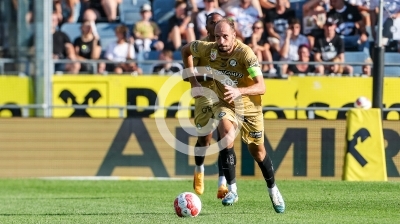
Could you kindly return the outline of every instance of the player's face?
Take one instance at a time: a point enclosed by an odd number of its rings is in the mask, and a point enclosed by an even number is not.
[[[223,16],[217,15],[219,14],[214,14],[211,19],[210,17],[209,20],[208,20],[206,25],[206,29],[208,32],[210,36],[215,36],[214,32],[216,23],[223,18],[221,17]]]
[[[234,45],[234,41],[236,37],[236,35],[233,29],[226,23],[219,23],[215,28],[215,39],[218,45],[218,50],[221,52],[228,52],[228,54],[232,50]]]

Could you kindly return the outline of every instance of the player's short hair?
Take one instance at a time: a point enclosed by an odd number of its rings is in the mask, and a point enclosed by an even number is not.
[[[224,18],[220,20],[215,24],[217,25],[221,23],[225,23],[229,25],[233,32],[234,30],[235,32],[235,25],[233,20],[232,19]]]
[[[208,22],[214,15],[218,15],[222,17],[224,17],[219,13],[217,12],[213,12],[207,15],[206,16],[206,24],[208,24]]]
[[[163,49],[161,53],[166,57],[173,58],[173,51],[169,49],[165,48],[166,49]]]
[[[175,8],[176,8],[183,4],[186,4],[186,1],[181,0],[177,0],[175,3],[174,9]]]

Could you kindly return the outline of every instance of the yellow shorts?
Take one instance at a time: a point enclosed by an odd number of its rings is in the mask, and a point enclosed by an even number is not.
[[[213,121],[212,104],[212,100],[206,97],[195,98],[195,103],[194,120],[197,131],[204,134],[205,132],[210,133],[211,133],[211,131],[208,127],[207,125],[209,124],[211,125]]]
[[[257,145],[260,145],[264,143],[264,123],[263,114],[261,110],[253,116],[242,116],[235,114],[234,109],[216,104],[213,107],[214,116],[216,120],[226,119],[230,120],[241,128],[240,131],[242,140],[247,144],[253,143]]]

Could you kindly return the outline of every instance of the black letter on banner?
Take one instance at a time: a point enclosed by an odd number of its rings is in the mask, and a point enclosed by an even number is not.
[[[293,176],[307,176],[307,128],[288,128],[285,132],[280,141],[276,149],[274,151],[267,137],[268,136],[264,136],[265,145],[267,152],[271,158],[274,165],[274,169],[278,170],[279,167],[290,147],[293,143]],[[248,147],[242,143],[242,175],[254,175],[254,159],[250,160],[250,157],[243,151]]]
[[[277,115],[277,119],[286,119],[285,112],[284,114],[283,110],[271,110],[263,109],[263,113],[265,116],[265,113],[270,112],[272,112],[276,114]],[[280,109],[279,108],[279,107],[272,105],[267,105],[263,107],[271,107]]]
[[[353,134],[353,139],[348,141],[347,149],[350,154],[356,159],[359,164],[363,167],[368,163],[363,156],[359,153],[355,147],[357,144],[357,139],[360,138],[361,138],[361,142],[364,142],[367,138],[371,136],[368,130],[364,128],[362,128],[357,131],[357,132]]]
[[[176,150],[175,157],[175,169],[176,175],[193,175],[194,169],[194,164],[193,166],[189,165],[189,147],[185,147],[187,148],[180,148]],[[196,138],[195,136],[191,136],[182,128],[177,127],[179,128],[176,128],[176,141],[179,141],[187,145],[189,145],[189,138],[191,137]],[[204,165],[205,169],[204,174],[207,175],[213,175],[218,173],[218,159],[212,164],[208,165]],[[216,141],[217,139],[217,134],[215,130],[213,133],[213,137]],[[194,130],[195,132],[195,128],[191,128]],[[178,148],[178,144],[176,144],[177,146]]]
[[[137,98],[138,96],[142,96],[147,98],[149,102],[149,106],[157,106],[156,103],[157,95],[154,91],[150,89],[140,88],[127,88],[127,105],[132,105],[137,106]],[[156,111],[154,109],[138,110],[128,109],[127,112],[127,117],[148,117]]]
[[[329,107],[329,104],[324,103],[320,102],[315,102],[310,104],[306,107]],[[310,111],[314,111],[314,117],[313,119],[325,119],[327,118],[317,115],[317,114],[314,109]],[[310,119],[309,114],[309,110],[307,110],[306,113],[307,118]],[[327,109],[326,111],[328,111]]]
[[[112,173],[115,167],[119,166],[130,167],[150,167],[153,172],[155,177],[169,177],[165,167],[149,134],[142,120],[140,119],[124,119],[124,120],[119,129],[98,171],[97,176],[110,176]],[[129,140],[131,134],[135,134],[139,144],[143,152],[143,155],[122,155],[123,151]]]
[[[21,108],[1,108],[0,106],[0,114],[2,111],[6,111],[6,110],[11,112],[13,118],[14,117],[21,117],[22,115]],[[17,104],[11,103],[6,103],[4,104],[5,106],[8,105],[17,106]]]
[[[321,130],[321,175],[322,177],[326,177],[331,176],[332,178],[335,174],[335,129],[323,128]]]
[[[347,111],[338,111],[336,119],[345,119],[347,118],[346,113],[347,115]],[[354,108],[354,103],[348,103],[346,104],[341,108]]]
[[[169,118],[175,118],[176,114],[178,110],[179,109],[174,109],[168,108],[167,110],[166,117]],[[180,103],[178,102],[173,103],[171,106],[176,106],[176,107],[180,106]]]
[[[400,104],[398,103],[396,103],[392,105],[388,108],[400,109],[398,108],[400,108]],[[389,111],[384,111],[383,114],[383,119],[387,120],[387,117],[389,113]],[[400,117],[400,113],[399,111],[395,111],[393,112],[397,112]],[[386,105],[383,105],[383,109],[385,106]]]
[[[89,101],[89,99],[92,99],[93,103],[97,102],[101,97],[101,95],[99,91],[95,89],[93,90],[91,90],[85,97],[84,102],[81,103],[83,104],[79,104],[76,100],[76,97],[68,90],[62,90],[59,96],[65,103],[68,103],[68,99],[71,99],[72,105],[88,105]],[[87,113],[86,109],[82,109],[80,108],[78,109],[74,109],[74,112],[69,116],[72,117],[89,117],[91,116]]]
[[[386,157],[386,161],[387,173],[388,177],[400,177],[400,175],[396,166],[393,160],[394,157],[397,156],[400,150],[400,138],[399,133],[393,130],[389,129],[384,129],[383,131],[384,137],[387,141],[387,146],[385,151]]]

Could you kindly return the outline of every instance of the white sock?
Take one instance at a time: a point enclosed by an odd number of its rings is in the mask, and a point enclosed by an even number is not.
[[[231,185],[228,184],[228,190],[236,193],[237,192],[237,188],[236,183],[234,183]]]
[[[218,187],[222,185],[226,185],[226,180],[225,176],[219,176]]]
[[[204,164],[199,166],[196,165],[195,167],[195,171],[199,173],[200,171],[200,173],[204,173]]]
[[[275,185],[274,187],[270,188],[267,187],[269,194],[270,195],[274,195],[278,190],[277,186]]]

